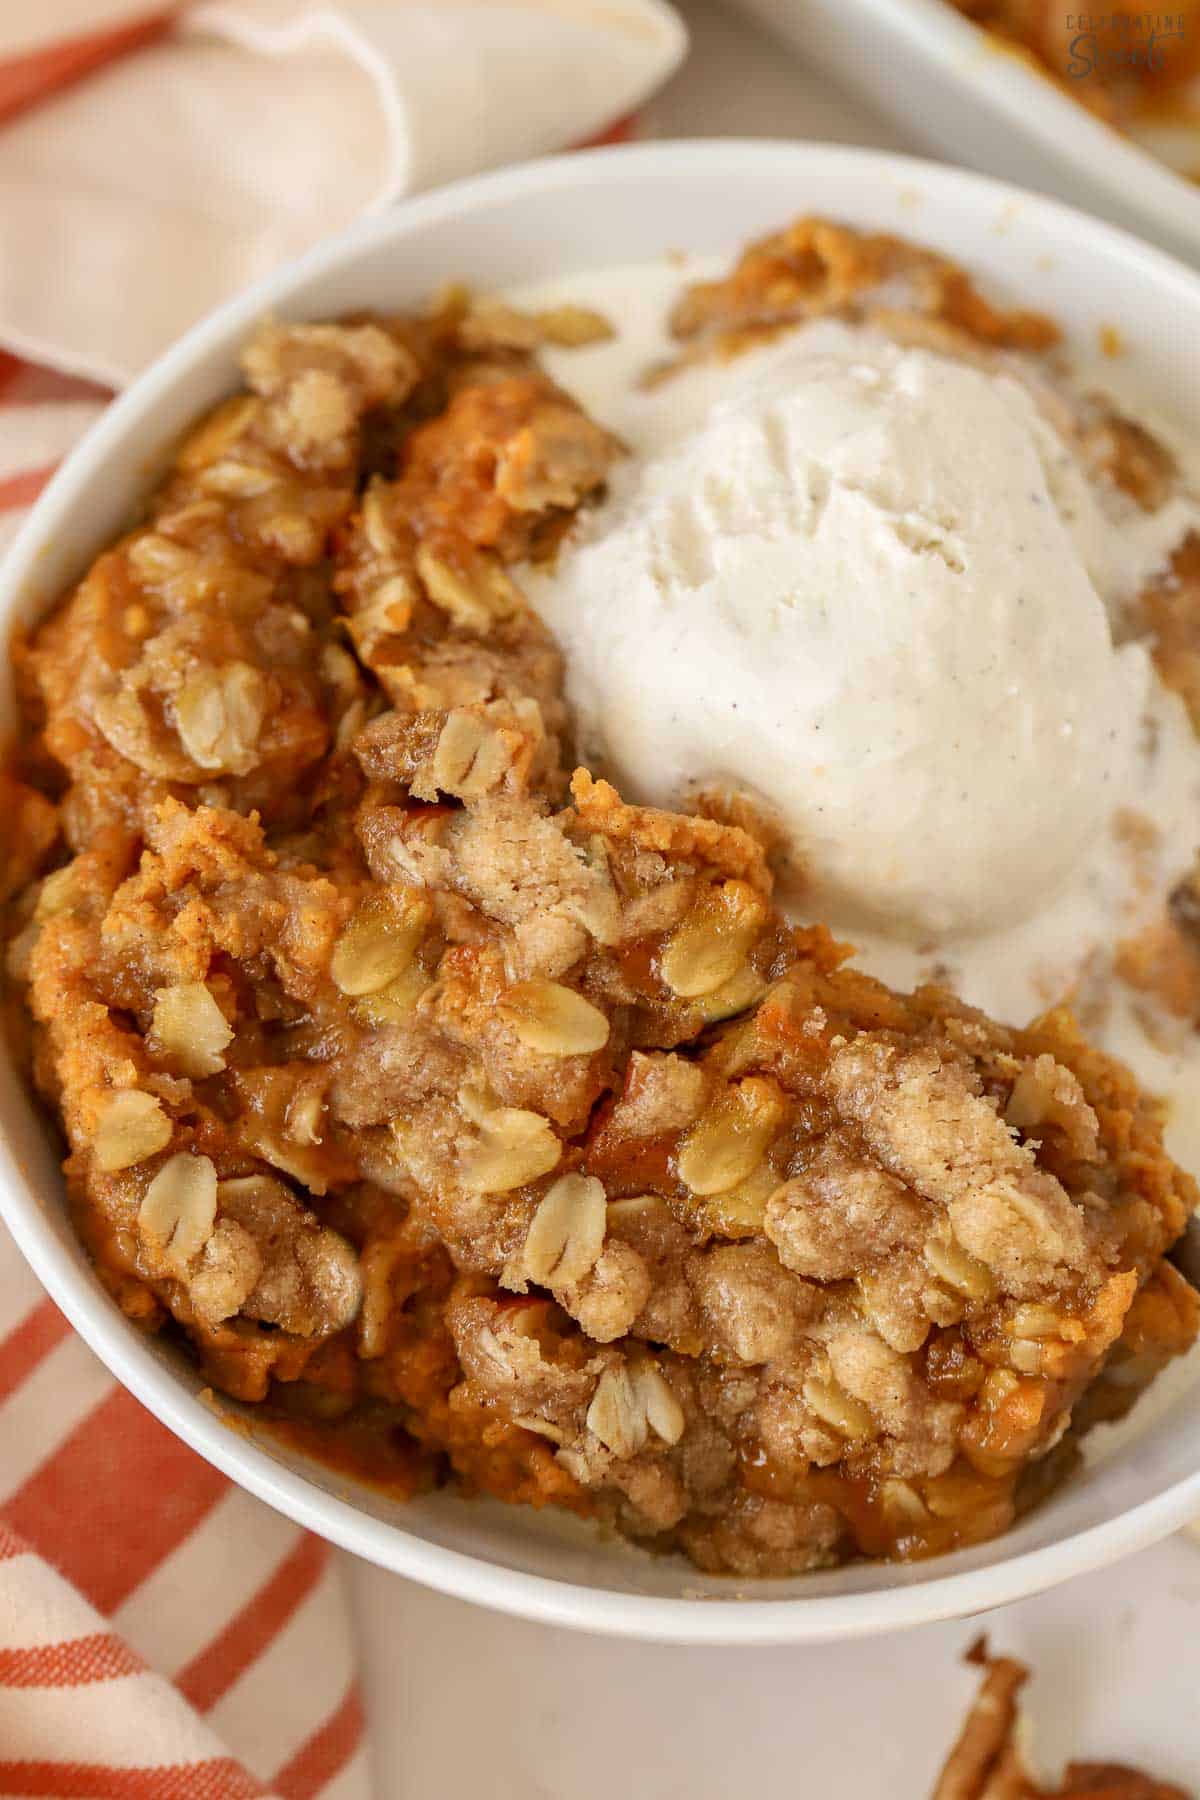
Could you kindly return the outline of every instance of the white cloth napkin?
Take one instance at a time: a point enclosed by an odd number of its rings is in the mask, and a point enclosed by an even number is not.
[[[666,0],[353,0],[341,5],[311,5],[302,0],[206,0],[183,11],[167,35],[19,114],[0,129],[0,344],[19,356],[119,386],[218,301],[363,213],[383,209],[405,194],[476,170],[584,142],[630,112],[676,67],[686,48],[686,33]],[[0,5],[0,49],[29,51],[31,0],[14,0],[14,19],[7,24]],[[129,0],[108,0],[90,9],[89,32],[129,21]]]

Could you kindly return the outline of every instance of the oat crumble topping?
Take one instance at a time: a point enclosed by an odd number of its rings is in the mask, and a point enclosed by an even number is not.
[[[33,1080],[62,1123],[71,1214],[113,1299],[143,1327],[182,1338],[212,1387],[261,1407],[307,1447],[401,1493],[453,1474],[466,1489],[603,1516],[640,1541],[737,1575],[782,1575],[858,1556],[920,1557],[991,1536],[1071,1465],[1075,1418],[1114,1416],[1197,1331],[1197,1297],[1167,1259],[1197,1195],[1164,1153],[1156,1107],[1059,1012],[1010,1031],[933,986],[902,996],[855,970],[823,927],[791,928],[773,906],[769,845],[748,813],[684,816],[631,805],[573,761],[559,650],[520,593],[519,564],[550,557],[575,513],[598,495],[622,447],[539,368],[537,346],[595,341],[607,322],[576,307],[532,318],[453,288],[427,316],[263,327],[244,352],[245,387],[188,435],[140,523],[104,554],[17,653],[24,728],[16,767],[4,780],[10,975],[25,1004]],[[682,356],[721,354],[821,310],[879,320],[871,290],[904,274],[912,299],[889,326],[971,355],[1053,344],[1048,321],[994,308],[942,257],[807,219],[750,250],[728,279],[689,290],[674,313]],[[1196,622],[1173,587],[1158,627],[1165,676],[1186,688]],[[1112,419],[1102,441],[1114,480],[1135,489],[1157,465]],[[1179,894],[1174,917],[1194,934],[1193,903]]]

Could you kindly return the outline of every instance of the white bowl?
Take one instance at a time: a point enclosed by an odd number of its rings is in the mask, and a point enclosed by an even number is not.
[[[0,572],[0,627],[35,618],[125,522],[181,428],[234,383],[236,349],[263,312],[308,318],[417,302],[448,275],[499,286],[660,255],[668,249],[720,254],[808,209],[912,235],[964,259],[992,289],[1049,309],[1074,327],[1081,348],[1092,349],[1100,326],[1119,326],[1148,390],[1161,403],[1189,409],[1191,429],[1200,433],[1200,280],[1156,251],[1063,207],[971,175],[900,158],[810,145],[716,142],[613,150],[553,160],[463,183],[361,225],[230,304],[191,332],[112,407],[47,489]],[[1200,1413],[1193,1388],[1165,1412],[1150,1399],[1134,1449],[1115,1450],[998,1542],[913,1567],[864,1565],[741,1589],[544,1514],[437,1494],[402,1507],[276,1446],[242,1413],[230,1427],[197,1398],[197,1380],[179,1359],[129,1326],[100,1289],[66,1219],[55,1153],[14,1069],[0,1063],[0,1211],[51,1295],[112,1372],[169,1427],[233,1479],[295,1519],[359,1555],[452,1594],[543,1621],[632,1637],[697,1644],[800,1642],[871,1633],[979,1610],[1044,1588],[1164,1536],[1200,1510]]]
[[[791,46],[807,61],[814,61],[916,135],[919,141],[959,163],[1049,192],[1135,230],[1178,255],[1200,261],[1200,188],[1129,138],[1108,127],[1040,70],[971,23],[945,0],[735,0],[738,4]]]

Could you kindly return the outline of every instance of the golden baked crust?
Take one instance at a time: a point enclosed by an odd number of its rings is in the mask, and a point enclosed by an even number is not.
[[[865,234],[820,217],[807,216],[748,246],[729,276],[688,287],[671,312],[671,327],[688,360],[698,354],[733,355],[803,321],[831,315],[879,325],[899,336],[953,352],[974,354],[987,349],[1046,350],[1057,342],[1060,333],[1052,320],[1038,313],[993,307],[958,263],[892,234]]]
[[[1164,1260],[1196,1196],[1163,1152],[1157,1114],[1121,1068],[1089,1048],[1064,1013],[1007,1031],[935,988],[900,996],[855,971],[823,928],[793,929],[773,907],[768,849],[748,817],[688,817],[632,806],[572,762],[558,651],[515,579],[599,490],[620,447],[537,367],[536,342],[585,341],[603,327],[572,308],[534,321],[454,292],[429,317],[265,328],[245,352],[247,387],[189,435],[140,526],[106,553],[19,653],[26,724],[8,815],[23,819],[8,963],[32,1014],[34,1076],[64,1125],[71,1210],[104,1280],[132,1318],[183,1334],[214,1387],[270,1409],[311,1447],[402,1492],[445,1473],[509,1499],[603,1511],[632,1535],[740,1575],[787,1573],[860,1554],[917,1557],[1001,1531],[1037,1481],[1065,1467],[1072,1410],[1108,1363],[1125,1400],[1196,1333],[1196,1297]],[[844,298],[903,260],[919,273],[911,317],[985,348],[1052,338],[1044,323],[995,312],[943,259],[806,220],[680,309],[681,332],[775,325],[818,285]]]

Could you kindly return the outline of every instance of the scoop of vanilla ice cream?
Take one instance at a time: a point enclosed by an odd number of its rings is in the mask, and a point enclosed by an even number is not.
[[[977,931],[1026,914],[1059,885],[1111,811],[1132,755],[1148,675],[1143,650],[1114,647],[1103,589],[1133,579],[1122,533],[1111,528],[1084,473],[1020,380],[841,326],[811,329],[734,385],[700,422],[646,462],[631,462],[551,575],[535,578],[531,598],[563,644],[582,750],[634,800],[677,806],[698,788],[721,788],[757,796],[782,830],[815,908],[918,938]]]

